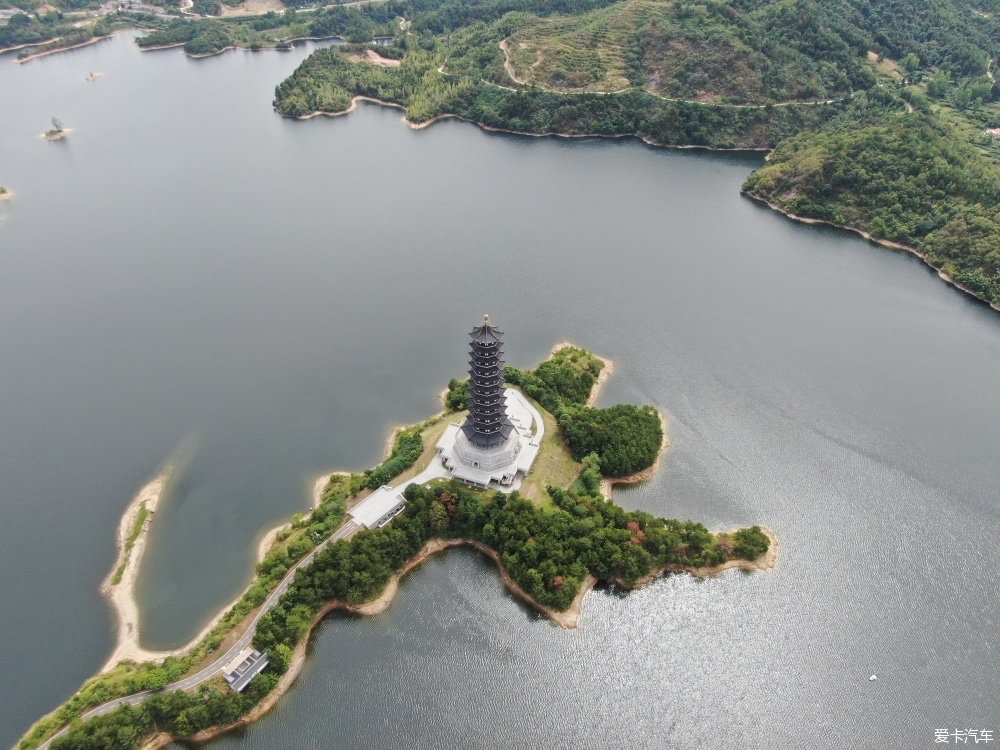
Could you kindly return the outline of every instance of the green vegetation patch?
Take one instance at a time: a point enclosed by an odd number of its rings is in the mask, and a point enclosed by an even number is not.
[[[107,715],[72,725],[68,734],[54,741],[51,746],[55,750],[125,750],[140,747],[143,741],[156,732],[167,732],[186,737],[208,727],[230,724],[239,719],[273,689],[279,678],[274,672],[264,672],[256,677],[242,693],[234,693],[227,688],[204,685],[194,692],[173,691],[160,693],[152,696],[136,707],[125,705]]]
[[[302,571],[280,603],[261,619],[253,644],[269,653],[282,643],[290,649],[305,635],[312,618],[325,601],[337,600],[357,605],[378,596],[396,571],[432,537],[474,539],[496,549],[508,573],[535,601],[559,611],[567,609],[588,573],[606,581],[619,580],[628,585],[664,565],[714,566],[730,558],[737,546],[731,544],[729,553],[701,524],[659,519],[642,512],[627,512],[600,496],[600,462],[593,456],[586,458],[581,476],[568,490],[550,488],[555,507],[542,510],[515,493],[508,498],[504,493],[473,490],[455,481],[427,487],[408,486],[406,510],[386,528],[363,531],[318,553],[313,564]]]
[[[652,407],[620,404],[607,408],[567,408],[559,413],[559,422],[574,458],[578,461],[591,454],[597,456],[602,474],[611,477],[623,477],[643,470],[653,465],[659,455],[664,436],[659,413]]]
[[[51,12],[39,17],[20,14],[13,15],[5,26],[0,26],[0,50],[28,46],[26,50],[18,54],[18,60],[31,56],[76,46],[105,37],[118,30],[146,24],[158,24],[157,18],[149,14],[119,12],[105,15],[90,23],[79,24],[63,17],[62,13]]]
[[[612,477],[626,476],[651,467],[658,457],[664,436],[659,413],[652,407],[621,404],[608,408],[592,408],[585,405],[604,366],[601,359],[582,349],[570,346],[559,350],[532,371],[524,371],[505,366],[505,380],[519,386],[545,409],[556,416],[574,460],[579,461],[592,454],[596,455],[602,474]]]
[[[395,439],[393,449],[388,459],[374,469],[366,470],[361,477],[363,482],[362,486],[372,489],[377,489],[413,465],[420,456],[423,450],[423,444],[421,433],[424,425],[418,425],[416,429],[400,430]]]
[[[469,60],[448,58],[446,71],[442,73],[446,55],[413,47],[408,50],[399,67],[390,68],[354,61],[336,47],[315,51],[291,75],[276,88],[274,107],[288,117],[302,117],[318,112],[338,113],[347,110],[354,95],[368,97],[405,107],[409,121],[423,122],[448,113],[494,128],[534,134],[599,135],[634,135],[662,144],[682,143],[727,148],[756,148],[772,146],[782,138],[823,123],[837,111],[837,105],[795,105],[757,108],[707,105],[695,102],[668,101],[640,89],[614,94],[583,93],[570,95],[539,89],[512,90],[483,79],[481,71],[467,66],[461,75],[450,71]],[[497,48],[484,49],[484,66],[503,65]]]
[[[885,114],[872,116],[873,107],[856,108],[823,130],[803,133],[780,144],[767,164],[750,176],[743,187],[747,193],[800,216],[824,220],[866,230],[876,238],[906,244],[924,253],[928,262],[950,275],[989,302],[1000,300],[1000,168],[957,134],[954,127],[931,112],[903,112],[903,101],[886,99]]]
[[[275,687],[280,672],[286,671],[295,645],[307,634],[310,623],[324,603],[333,600],[359,604],[379,596],[393,575],[433,537],[477,540],[497,551],[507,572],[534,600],[559,612],[568,608],[588,574],[628,585],[666,565],[702,566],[716,565],[745,553],[756,558],[767,551],[768,541],[758,527],[716,537],[700,524],[661,519],[642,512],[628,512],[601,497],[598,459],[589,456],[577,481],[567,490],[551,488],[555,505],[543,511],[518,495],[474,490],[456,482],[406,488],[407,509],[386,528],[362,531],[319,552],[311,565],[302,569],[276,607],[261,618],[253,643],[256,648],[266,651],[273,669],[256,678],[244,693],[236,694],[206,684],[193,693],[173,692],[157,694],[136,708],[126,706],[108,715],[71,725],[69,734],[52,745],[58,749],[136,748],[155,731],[164,731],[186,738],[201,729],[233,723]],[[158,675],[165,686],[166,675]]]
[[[540,403],[542,407],[555,415],[566,406],[581,406],[586,403],[604,366],[601,359],[580,348],[569,346],[560,349],[530,372],[508,366],[504,368],[505,381],[519,386],[530,396]]]
[[[183,45],[185,52],[193,56],[212,55],[230,47],[253,49],[288,47],[291,40],[307,38],[327,38],[337,36],[353,42],[366,42],[378,35],[392,35],[399,27],[392,24],[393,17],[384,3],[376,3],[359,8],[349,8],[334,6],[309,13],[297,13],[293,7],[281,13],[270,11],[260,16],[194,20],[178,19],[165,24],[160,23],[161,28],[135,41],[142,48],[153,48],[178,45]]]
[[[139,511],[130,533],[125,542],[123,554],[123,560],[116,570],[112,578],[111,585],[118,585],[121,581],[125,569],[135,542],[142,530],[149,513],[145,500],[140,505]]]
[[[528,83],[561,90],[585,88],[610,92],[639,85],[666,97],[735,103],[823,99],[848,95],[854,82],[866,82],[863,60],[841,39],[836,55],[826,54],[820,59],[790,44],[778,30],[754,13],[719,3],[683,3],[630,0],[580,15],[540,18],[524,23],[506,42],[518,78]]]

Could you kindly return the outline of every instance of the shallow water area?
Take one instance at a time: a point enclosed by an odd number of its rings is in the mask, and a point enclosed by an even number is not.
[[[310,48],[189,60],[176,50],[142,54],[122,36],[17,66],[0,55],[0,182],[16,193],[0,207],[0,638],[0,744],[9,745],[99,668],[112,647],[114,622],[96,589],[112,563],[118,518],[132,496],[171,454],[189,456],[154,522],[139,582],[144,646],[167,649],[184,643],[249,581],[259,534],[307,505],[313,477],[325,469],[363,469],[379,461],[388,429],[433,413],[443,384],[465,371],[465,334],[485,311],[506,331],[508,363],[530,367],[566,338],[616,361],[599,403],[652,403],[668,415],[672,445],[654,481],[616,493],[622,505],[726,528],[760,522],[775,530],[783,545],[776,570],[704,581],[674,576],[633,594],[599,589],[587,598],[579,631],[559,631],[505,595],[490,564],[471,551],[452,551],[411,574],[389,613],[369,620],[332,616],[320,629],[304,674],[271,716],[217,746],[496,747],[642,747],[842,747],[857,740],[888,748],[932,745],[935,727],[997,727],[996,644],[1000,464],[1000,316],[940,282],[915,259],[834,230],[798,225],[739,196],[739,187],[761,156],[652,149],[634,141],[540,139],[492,134],[453,120],[413,132],[395,110],[364,103],[350,116],[289,122],[270,110],[273,90]],[[54,114],[74,131],[58,144],[38,138]]]

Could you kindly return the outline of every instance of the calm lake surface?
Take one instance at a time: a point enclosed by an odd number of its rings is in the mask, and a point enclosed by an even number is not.
[[[410,131],[395,110],[365,104],[347,118],[286,121],[270,110],[273,89],[308,53],[237,52],[193,62],[175,50],[142,54],[125,36],[18,66],[0,56],[0,181],[17,195],[0,209],[0,745],[6,746],[101,667],[113,644],[114,618],[97,588],[114,560],[116,524],[133,494],[172,455],[185,457],[183,471],[155,519],[139,582],[145,646],[182,645],[248,583],[260,534],[306,506],[313,478],[325,469],[363,469],[379,461],[388,429],[434,413],[443,384],[465,371],[465,332],[488,311],[507,333],[507,361],[528,368],[566,338],[615,360],[616,370],[600,401],[652,403],[668,415],[672,447],[653,482],[616,494],[625,507],[702,521],[715,530],[761,522],[782,540],[777,570],[751,576],[734,571],[706,582],[673,576],[630,595],[601,589],[588,596],[579,630],[561,632],[505,594],[490,564],[469,551],[453,551],[413,572],[387,615],[367,620],[333,616],[319,630],[306,669],[293,690],[266,719],[212,747],[509,748],[930,747],[937,727],[1000,729],[998,647],[1000,564],[1000,316],[943,284],[917,261],[837,231],[799,226],[739,196],[739,186],[761,157],[658,150],[630,141],[536,139],[490,134],[454,120]],[[74,131],[60,144],[38,138],[54,114]]]

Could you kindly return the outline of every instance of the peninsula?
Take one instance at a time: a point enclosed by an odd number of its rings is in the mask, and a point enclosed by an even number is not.
[[[263,715],[289,687],[304,663],[310,631],[326,614],[337,609],[364,615],[378,614],[388,607],[405,575],[429,556],[460,545],[471,546],[495,561],[504,584],[515,596],[562,628],[576,627],[586,594],[599,582],[634,589],[665,573],[687,572],[697,576],[714,575],[734,567],[750,571],[774,567],[777,547],[773,534],[757,526],[713,534],[697,522],[664,519],[619,507],[601,489],[653,467],[668,444],[662,417],[654,408],[624,405],[602,408],[591,406],[611,364],[577,347],[561,344],[535,370],[523,371],[501,363],[501,333],[487,320],[472,333],[470,380],[452,380],[444,396],[446,410],[418,424],[397,431],[387,460],[364,473],[334,473],[317,483],[318,505],[267,536],[270,545],[249,588],[194,645],[170,654],[130,652],[119,647],[112,662],[57,710],[38,721],[17,748],[81,748],[116,747],[163,747],[175,740],[203,741]],[[125,513],[119,537],[120,557],[105,586],[132,581],[150,517],[169,477],[162,474],[143,488]],[[238,660],[250,671],[230,674]],[[119,626],[139,628],[124,618]]]

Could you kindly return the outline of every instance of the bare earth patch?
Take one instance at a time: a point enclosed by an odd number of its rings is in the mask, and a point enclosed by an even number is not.
[[[284,12],[285,7],[280,0],[246,0],[238,6],[234,8],[223,3],[221,11],[221,16],[236,16],[259,15],[272,11],[280,14]]]
[[[402,61],[383,57],[373,50],[369,49],[362,53],[352,53],[347,57],[355,63],[367,63],[385,67],[399,67]]]

